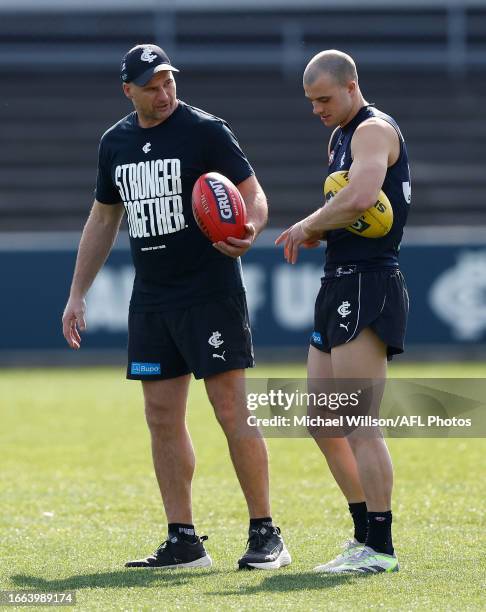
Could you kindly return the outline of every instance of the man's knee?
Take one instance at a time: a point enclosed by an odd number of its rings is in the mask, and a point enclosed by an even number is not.
[[[218,422],[224,431],[232,430],[236,427],[238,419],[238,407],[233,396],[219,395],[221,396],[215,398],[211,402],[213,406],[214,412]]]
[[[150,430],[158,432],[168,431],[169,433],[175,429],[185,426],[185,414],[187,397],[187,393],[189,382],[189,375],[171,380],[163,381],[143,382],[143,389],[146,421]]]
[[[168,411],[166,407],[161,405],[157,402],[145,400],[145,415],[147,424],[150,430],[155,430],[166,427],[169,421],[169,416]]]
[[[331,457],[338,456],[345,452],[347,446],[349,451],[348,443],[346,439],[340,431],[333,432],[336,437],[330,437],[333,435],[328,431],[323,432],[321,428],[311,431],[309,428],[309,432],[312,436],[319,447],[326,457]]]
[[[213,407],[215,415],[219,423],[225,432],[238,428],[238,424],[244,422],[246,411],[246,403],[244,382],[243,378],[228,375],[220,375],[211,380],[207,380],[206,383],[208,398]]]
[[[178,412],[174,407],[164,400],[151,398],[151,399],[145,398],[145,414],[146,420],[149,430],[153,433],[161,434],[165,433],[169,434],[180,426],[180,419],[177,418]],[[184,423],[184,419],[182,419],[182,423]]]
[[[379,428],[370,428],[369,430],[365,430],[362,428],[358,428],[346,437],[354,454],[364,449],[370,449],[370,452],[383,444],[383,437]]]
[[[230,389],[222,387],[221,389],[217,390],[208,391],[208,397],[213,407],[217,421],[225,432],[233,431],[237,427],[238,422],[242,415],[242,403],[240,397]]]

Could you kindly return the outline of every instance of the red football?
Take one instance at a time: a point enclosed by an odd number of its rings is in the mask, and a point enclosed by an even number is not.
[[[192,206],[194,218],[202,232],[213,242],[224,241],[229,237],[243,238],[245,234],[246,210],[244,201],[238,189],[228,178],[217,172],[211,172],[200,176],[193,187],[192,196]]]

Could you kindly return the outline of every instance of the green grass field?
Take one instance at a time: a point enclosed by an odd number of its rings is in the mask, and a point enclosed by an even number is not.
[[[192,384],[189,417],[197,458],[194,492],[194,512],[198,533],[210,535],[207,546],[215,565],[209,570],[148,571],[123,569],[124,560],[149,554],[165,537],[165,520],[151,464],[148,435],[143,416],[139,384],[124,380],[122,369],[4,371],[0,374],[1,454],[0,489],[1,589],[76,590],[79,610],[369,610],[472,610],[485,608],[484,505],[486,494],[484,467],[485,441],[475,439],[391,439],[389,443],[395,463],[394,538],[401,565],[399,574],[362,577],[315,575],[311,567],[334,556],[351,531],[347,509],[315,444],[309,439],[270,439],[273,515],[281,527],[294,561],[288,568],[273,572],[237,572],[234,568],[246,542],[247,518],[244,501],[231,467],[224,438],[211,414],[201,383]],[[484,376],[485,365],[416,365],[394,365],[393,376]],[[254,373],[259,376],[304,376],[303,367],[260,367]]]

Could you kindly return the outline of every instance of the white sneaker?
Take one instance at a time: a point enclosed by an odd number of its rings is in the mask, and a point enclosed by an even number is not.
[[[399,571],[399,565],[398,560],[395,554],[391,555],[378,552],[368,546],[364,546],[361,551],[357,552],[349,557],[339,565],[333,567],[328,571],[331,573],[347,573],[370,574],[386,572],[387,573]]]
[[[343,547],[343,551],[335,558],[328,562],[324,564],[316,566],[313,571],[318,572],[330,572],[331,569],[340,565],[346,561],[353,555],[361,551],[364,545],[354,538],[344,543]]]

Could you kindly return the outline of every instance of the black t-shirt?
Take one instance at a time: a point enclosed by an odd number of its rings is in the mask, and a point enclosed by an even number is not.
[[[209,171],[218,171],[238,185],[254,173],[226,121],[179,101],[178,106],[169,118],[153,128],[143,128],[139,126],[136,112],[131,113],[109,129],[100,141],[96,197],[97,201],[108,205],[123,202],[127,214],[131,251],[136,273],[130,308],[134,311],[161,311],[194,305],[216,296],[237,293],[243,290],[240,261],[224,255],[217,251],[199,229],[193,217],[191,198],[193,186],[199,176]]]

